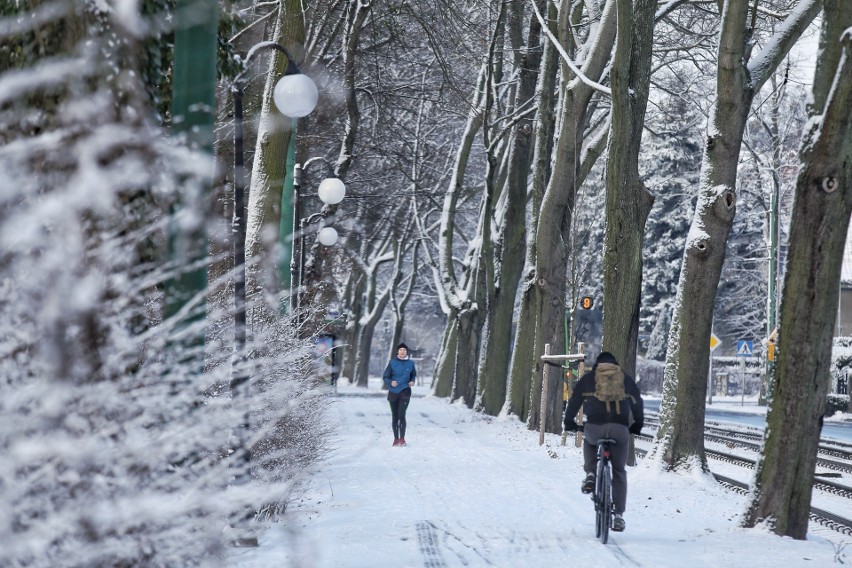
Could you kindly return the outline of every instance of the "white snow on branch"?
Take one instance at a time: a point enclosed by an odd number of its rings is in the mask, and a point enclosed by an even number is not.
[[[612,96],[611,89],[589,78],[576,66],[562,46],[559,41],[550,30],[541,14],[539,12],[535,2],[531,0],[531,4],[534,12],[541,25],[542,29],[550,41],[559,53],[562,59],[577,77],[586,85],[608,96]]]

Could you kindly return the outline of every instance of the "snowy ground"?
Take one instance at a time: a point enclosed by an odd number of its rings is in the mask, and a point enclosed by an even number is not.
[[[344,385],[330,399],[340,427],[336,452],[312,475],[304,491],[282,520],[260,536],[260,548],[234,550],[229,566],[244,568],[297,566],[303,568],[500,566],[509,568],[577,565],[591,568],[617,566],[680,567],[819,567],[852,562],[852,538],[825,530],[815,530],[807,541],[780,538],[762,530],[743,530],[736,525],[746,497],[728,492],[708,479],[661,474],[641,465],[630,469],[626,532],[612,534],[608,546],[601,545],[594,536],[594,514],[589,497],[579,492],[582,469],[581,449],[560,445],[559,436],[548,435],[544,446],[538,446],[538,434],[526,430],[516,419],[493,419],[428,395],[429,386],[417,386],[408,413],[407,448],[391,448],[390,411],[376,381],[367,391]]]

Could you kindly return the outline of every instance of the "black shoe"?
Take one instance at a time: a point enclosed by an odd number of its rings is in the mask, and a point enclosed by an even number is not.
[[[584,494],[590,494],[594,491],[595,487],[595,474],[589,473],[586,477],[581,486],[581,492]]]
[[[621,514],[615,514],[613,518],[612,527],[613,532],[623,532],[625,529],[625,522]]]

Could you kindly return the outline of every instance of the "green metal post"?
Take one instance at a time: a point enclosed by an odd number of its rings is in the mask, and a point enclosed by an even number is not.
[[[777,300],[776,296],[778,233],[779,226],[778,203],[778,188],[774,185],[770,200],[769,223],[769,253],[767,321],[767,338],[771,337],[776,326],[776,306]],[[775,365],[774,360],[770,360],[767,353],[765,360],[764,397],[759,401],[764,406],[772,397],[772,391]]]
[[[204,214],[209,208],[206,203],[214,172],[212,156],[215,109],[217,28],[218,6],[216,0],[177,0],[175,7],[175,36],[172,116],[172,132],[190,147],[208,154],[211,158],[209,176],[205,179],[185,183],[181,190],[180,199],[172,212],[169,230],[169,267],[174,275],[165,285],[165,317],[174,317],[182,313],[195,297],[195,302],[187,312],[181,315],[185,324],[205,318],[203,293],[207,286],[207,243]],[[203,344],[203,337],[196,336],[186,342],[186,346]],[[199,367],[204,361],[196,354],[183,353],[180,358],[195,358]]]
[[[285,177],[282,198],[279,235],[281,250],[281,255],[278,266],[279,276],[282,290],[290,290],[292,281],[291,274],[291,265],[294,248],[294,217],[292,213],[294,206],[294,200],[293,196],[294,188],[293,177],[286,174],[293,171],[295,164],[295,148],[296,136],[291,136],[285,170]],[[295,134],[297,121],[293,120],[293,131]]]

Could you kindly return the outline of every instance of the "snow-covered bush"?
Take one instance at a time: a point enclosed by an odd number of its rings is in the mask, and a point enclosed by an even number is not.
[[[838,411],[846,412],[850,411],[849,383],[852,372],[852,337],[835,337],[833,341],[830,371],[832,376],[828,401],[825,415],[830,415]],[[836,393],[840,385],[844,385],[846,390],[845,394]]]
[[[825,416],[831,416],[838,412],[845,413],[849,411],[849,407],[850,399],[849,395],[832,394],[828,394],[827,399],[826,409],[824,413]]]
[[[214,299],[228,293],[229,282],[219,282],[184,301],[185,310],[168,317],[164,308],[176,277],[189,267],[184,257],[168,252],[172,210],[192,212],[182,222],[207,225],[212,207],[203,200],[214,168],[211,157],[182,148],[150,121],[151,104],[131,64],[134,42],[110,27],[110,2],[58,4],[41,14],[40,28],[33,31],[22,17],[20,33],[10,31],[15,21],[9,16],[0,27],[8,57],[0,67],[0,328],[0,566],[211,566],[220,561],[231,540],[252,526],[242,521],[247,512],[282,510],[302,470],[320,456],[327,431],[320,396],[304,370],[310,355],[310,342],[298,338],[286,319],[257,334],[248,346],[249,358],[242,368],[250,376],[250,396],[231,399],[232,308]],[[250,482],[238,484],[247,472],[238,460],[229,459],[229,443],[249,415],[252,432],[242,439],[253,451]]]

